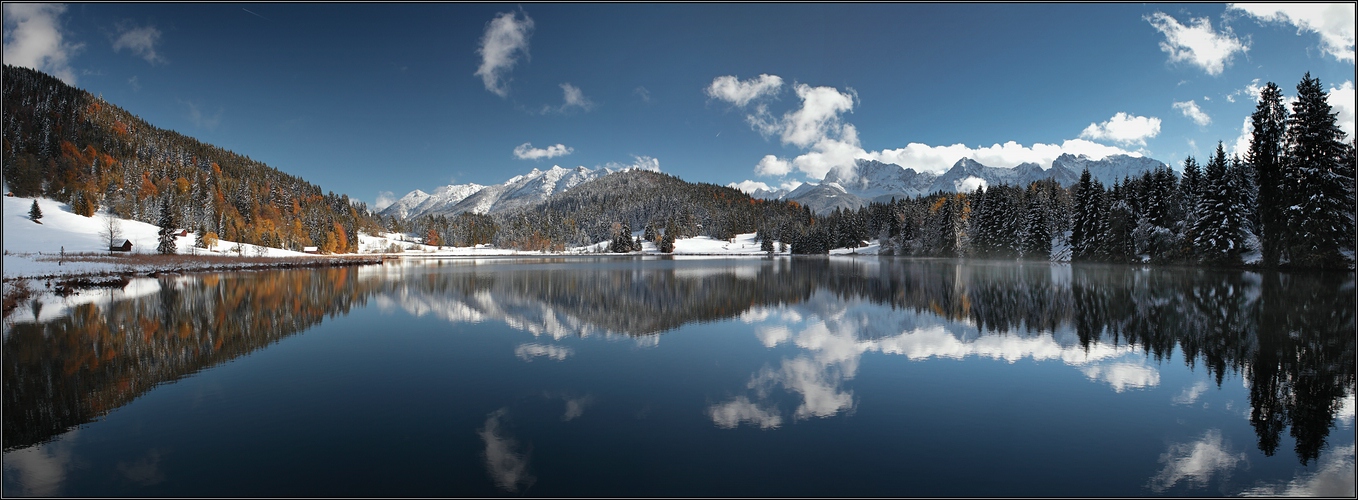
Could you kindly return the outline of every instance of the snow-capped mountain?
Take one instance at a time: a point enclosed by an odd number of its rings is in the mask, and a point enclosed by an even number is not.
[[[611,168],[590,169],[582,166],[571,169],[555,166],[545,171],[534,168],[531,172],[511,178],[504,183],[487,186],[476,184],[451,185],[440,187],[431,195],[417,189],[379,212],[381,216],[404,218],[411,218],[427,215],[453,215],[464,212],[470,212],[483,214],[502,212],[543,202],[556,193],[563,192],[583,183],[619,171]]]
[[[1096,160],[1087,157],[1064,154],[1053,160],[1051,168],[1045,169],[1034,163],[1024,163],[1011,168],[989,167],[969,158],[961,158],[946,172],[940,175],[918,172],[913,169],[872,160],[858,159],[853,169],[832,169],[819,184],[808,183],[780,198],[801,203],[817,213],[826,213],[838,208],[855,209],[874,201],[889,201],[891,197],[902,198],[914,197],[940,191],[951,192],[969,192],[980,186],[1003,184],[1022,185],[1049,178],[1064,186],[1076,184],[1083,169],[1088,168],[1093,178],[1108,186],[1129,176],[1137,176],[1166,164],[1147,157],[1115,155]]]

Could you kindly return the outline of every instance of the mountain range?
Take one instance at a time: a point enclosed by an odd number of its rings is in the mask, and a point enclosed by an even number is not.
[[[1034,163],[1024,163],[1011,168],[989,167],[969,158],[961,158],[947,171],[940,175],[918,172],[913,169],[872,160],[858,159],[853,169],[832,169],[821,182],[804,184],[790,192],[772,191],[757,191],[751,196],[795,201],[820,214],[831,212],[837,208],[856,209],[873,201],[882,202],[895,198],[910,198],[937,192],[972,192],[976,187],[996,184],[1025,185],[1038,180],[1053,179],[1063,186],[1070,186],[1078,182],[1081,172],[1088,168],[1092,178],[1106,185],[1165,166],[1163,162],[1146,157],[1115,155],[1096,160],[1083,155],[1062,154],[1052,162],[1051,168],[1045,169]]]
[[[1077,183],[1081,172],[1088,167],[1092,178],[1106,185],[1164,166],[1163,162],[1146,157],[1115,155],[1095,160],[1083,155],[1064,154],[1053,160],[1051,168],[1045,169],[1034,163],[1024,163],[1011,168],[989,167],[969,158],[961,158],[947,171],[940,175],[873,160],[858,159],[853,169],[831,169],[821,182],[804,184],[793,190],[759,190],[748,194],[757,198],[796,201],[821,215],[837,208],[856,209],[875,201],[922,196],[939,191],[966,192],[981,186],[996,184],[1025,185],[1037,180],[1054,179],[1064,187]],[[429,215],[453,215],[464,212],[491,214],[534,205],[581,184],[620,171],[603,167],[592,169],[581,166],[571,169],[555,166],[547,170],[534,169],[529,173],[513,177],[504,183],[486,186],[472,183],[442,186],[430,193],[417,189],[378,211],[380,216],[406,219]]]
[[[554,166],[546,171],[535,168],[529,173],[516,176],[500,184],[485,186],[473,183],[449,185],[438,188],[431,194],[420,190],[412,191],[390,205],[379,210],[378,214],[385,217],[412,218],[427,215],[453,215],[464,212],[484,214],[503,212],[544,202],[554,194],[562,192],[585,182],[619,171],[604,167],[592,169],[581,166],[571,169]]]

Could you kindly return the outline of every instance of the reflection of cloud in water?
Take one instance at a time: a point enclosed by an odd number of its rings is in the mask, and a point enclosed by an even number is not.
[[[794,418],[801,419],[812,417],[828,417],[853,406],[852,392],[843,392],[839,386],[843,379],[848,378],[842,371],[805,357],[782,361],[780,369],[775,371],[766,367],[749,383],[750,387],[756,389],[761,396],[765,396],[773,386],[781,385],[787,390],[801,394],[802,401],[794,413]]]
[[[145,486],[150,486],[163,482],[166,478],[160,468],[161,455],[159,450],[153,449],[148,452],[146,456],[134,462],[119,462],[116,467],[124,477],[133,482]]]
[[[543,356],[553,360],[560,361],[571,355],[573,351],[566,347],[557,346],[532,343],[527,343],[516,346],[515,353],[516,356],[525,361],[532,361],[533,358]]]
[[[501,435],[501,420],[508,411],[505,407],[489,414],[483,428],[477,432],[485,443],[484,455],[488,472],[497,485],[506,491],[515,492],[521,487],[525,489],[531,487],[535,479],[528,471],[528,453],[517,452],[518,443],[511,437]]]
[[[782,419],[775,408],[771,409],[761,408],[744,396],[740,396],[725,403],[711,406],[708,412],[714,423],[720,428],[729,429],[735,428],[742,422],[747,422],[765,429],[776,428],[781,425]]]
[[[885,306],[860,302],[844,302],[837,298],[819,294],[800,306],[800,312],[791,308],[754,308],[741,315],[740,321],[753,325],[754,333],[761,343],[771,348],[788,341],[811,354],[783,361],[777,370],[767,367],[752,377],[748,388],[756,390],[755,401],[743,396],[709,407],[708,413],[719,427],[732,428],[745,421],[767,428],[782,424],[776,406],[767,400],[773,388],[780,386],[801,396],[802,400],[792,416],[797,420],[813,417],[829,417],[854,406],[852,391],[843,391],[841,382],[854,378],[861,356],[867,352],[902,355],[912,360],[936,358],[963,359],[972,356],[1015,362],[1026,357],[1037,361],[1058,360],[1065,364],[1080,367],[1090,379],[1109,383],[1116,392],[1159,385],[1160,374],[1156,369],[1143,363],[1121,360],[1141,355],[1138,345],[1094,343],[1086,347],[1077,344],[1063,345],[1050,334],[1030,336],[991,334],[965,340],[949,329],[957,329],[958,323],[948,323],[928,314],[910,313]]]
[[[593,396],[587,395],[579,398],[571,398],[565,399],[565,411],[562,417],[563,421],[570,421],[582,415],[585,407],[593,401]]]
[[[1160,376],[1159,372],[1153,367],[1138,363],[1122,362],[1102,365],[1092,365],[1084,368],[1082,372],[1092,380],[1101,380],[1111,385],[1116,392],[1120,393],[1130,388],[1139,389],[1158,385]]]
[[[1190,405],[1196,402],[1199,397],[1206,392],[1209,387],[1208,383],[1204,381],[1198,381],[1193,386],[1187,387],[1178,395],[1173,398],[1172,403],[1180,405]],[[1232,409],[1229,401],[1226,409]]]
[[[1336,421],[1345,429],[1350,428],[1353,424],[1355,417],[1355,394],[1351,392],[1347,396],[1340,401],[1340,406],[1336,412]]]
[[[1191,488],[1202,488],[1207,486],[1213,476],[1219,474],[1225,476],[1241,462],[1246,461],[1246,453],[1231,453],[1224,443],[1219,429],[1209,429],[1200,440],[1189,443],[1173,443],[1166,452],[1160,456],[1159,462],[1167,465],[1155,476],[1151,478],[1150,488],[1158,493],[1174,486],[1181,481],[1186,481]]]
[[[1241,493],[1241,496],[1262,496],[1267,497],[1290,496],[1353,498],[1355,494],[1355,446],[1337,447],[1323,454],[1318,461],[1319,469],[1313,473],[1304,473],[1286,483],[1256,486]]]
[[[79,430],[74,430],[49,443],[5,453],[3,459],[3,468],[7,484],[11,480],[19,484],[19,495],[47,497],[60,495],[71,460],[71,449]]]

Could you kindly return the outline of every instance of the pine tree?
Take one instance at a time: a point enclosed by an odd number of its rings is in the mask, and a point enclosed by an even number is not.
[[[1092,179],[1086,168],[1081,174],[1077,189],[1074,210],[1072,234],[1070,241],[1072,253],[1072,260],[1093,260],[1098,253],[1100,229],[1103,214],[1101,209],[1103,205],[1103,188],[1098,181]]]
[[[1239,200],[1239,188],[1236,184],[1234,175],[1229,172],[1223,146],[1219,141],[1214,157],[1207,164],[1205,174],[1205,186],[1198,204],[1198,215],[1193,231],[1196,236],[1193,245],[1199,260],[1205,263],[1221,265],[1238,265],[1241,261],[1240,256],[1244,251],[1245,234],[1244,219]]]
[[[159,242],[157,250],[160,254],[172,254],[176,253],[176,238],[175,233],[177,224],[174,210],[172,210],[167,197],[162,203],[160,217],[158,225],[161,228],[158,230]]]
[[[1297,86],[1298,94],[1293,106],[1286,136],[1287,152],[1286,168],[1283,178],[1287,191],[1291,189],[1293,204],[1287,207],[1288,228],[1294,236],[1289,242],[1291,263],[1307,267],[1340,267],[1351,263],[1354,244],[1353,164],[1341,165],[1341,161],[1346,155],[1344,135],[1337,126],[1337,115],[1332,109],[1318,79],[1312,78],[1308,72]]]
[[[1286,241],[1286,209],[1289,205],[1282,180],[1287,118],[1287,113],[1281,90],[1274,82],[1268,82],[1262,91],[1255,111],[1251,116],[1253,138],[1245,159],[1254,166],[1257,188],[1257,207],[1263,264],[1269,267],[1275,266],[1279,263]]]
[[[40,220],[43,216],[41,211],[37,200],[35,199],[30,209],[29,214],[29,219],[34,222],[41,224]]]
[[[1037,190],[1030,190],[1025,223],[1026,232],[1023,239],[1022,256],[1027,259],[1050,260],[1052,246],[1051,235],[1046,215],[1047,211],[1041,192]]]

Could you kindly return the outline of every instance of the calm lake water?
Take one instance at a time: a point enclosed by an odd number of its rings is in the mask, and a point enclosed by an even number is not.
[[[123,291],[94,290],[24,305],[4,321],[3,496],[1091,496],[1354,495],[1355,290],[1353,273],[1298,274],[877,258],[735,259],[561,258],[532,260],[410,259],[381,266],[232,273],[136,279]]]

